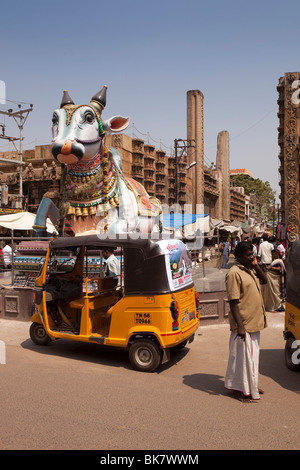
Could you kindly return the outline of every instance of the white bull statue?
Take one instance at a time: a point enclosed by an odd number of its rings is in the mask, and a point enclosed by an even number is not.
[[[121,156],[115,148],[107,148],[104,144],[105,132],[119,132],[125,130],[129,123],[129,119],[121,116],[115,116],[107,120],[102,120],[102,112],[106,104],[106,85],[92,99],[88,105],[75,105],[67,91],[64,91],[60,108],[54,111],[52,119],[52,153],[54,158],[63,164],[61,181],[60,200],[59,209],[54,205],[53,201],[46,197],[42,199],[37,214],[34,226],[35,236],[44,236],[46,232],[46,221],[48,216],[55,225],[63,225],[65,218],[69,221],[70,226],[76,235],[111,233],[139,232],[148,233],[162,231],[162,212],[160,203],[158,199],[150,197],[143,186],[134,180],[123,175]]]

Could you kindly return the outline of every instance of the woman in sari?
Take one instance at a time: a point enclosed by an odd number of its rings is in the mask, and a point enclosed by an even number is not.
[[[281,258],[281,253],[276,249],[272,251],[272,261],[271,265],[267,267],[266,275],[268,280],[267,284],[262,286],[262,293],[266,310],[269,311],[284,311],[285,293],[285,281],[286,269],[283,261]]]

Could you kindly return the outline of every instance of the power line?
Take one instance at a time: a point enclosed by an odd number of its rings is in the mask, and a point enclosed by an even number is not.
[[[272,109],[264,115],[259,119],[256,121],[251,125],[239,133],[233,136],[232,138],[230,134],[229,133],[230,141],[230,142],[235,139],[246,133],[250,130],[255,127],[260,123],[266,119],[271,113],[276,112],[274,111],[276,110]],[[206,149],[217,148],[217,144],[213,145],[206,147]]]
[[[32,103],[20,101],[11,100],[5,97],[1,97],[0,95],[0,101],[3,101],[11,103],[18,104],[31,105]],[[0,106],[3,107],[3,105]]]
[[[134,132],[135,131],[139,133],[139,134],[147,137],[149,144],[149,139],[150,139],[154,142],[164,147],[169,150],[171,148],[173,152],[173,147],[170,145],[168,146],[163,143],[161,139],[158,141],[152,138],[149,132],[146,133],[144,132],[139,131],[134,124],[133,122],[131,126],[132,132],[132,138],[137,137]]]

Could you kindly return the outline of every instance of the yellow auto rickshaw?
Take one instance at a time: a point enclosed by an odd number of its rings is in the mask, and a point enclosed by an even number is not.
[[[299,348],[300,344],[300,241],[290,242],[290,244],[287,255],[286,270],[286,296],[285,319],[284,339],[286,340],[285,347],[285,361],[288,368],[293,371],[300,371],[300,352]]]
[[[43,345],[60,338],[128,349],[130,362],[135,369],[148,372],[156,370],[161,364],[169,360],[172,348],[178,349],[193,341],[199,322],[199,300],[195,292],[191,271],[191,263],[187,247],[179,240],[168,240],[132,239],[128,236],[118,236],[104,240],[95,235],[54,239],[50,244],[40,276],[36,279],[35,296],[35,303],[37,311],[31,318],[30,336],[34,343]],[[98,272],[91,277],[89,260],[91,256],[102,261],[102,252],[108,247],[121,249],[122,255],[122,271],[120,276],[104,276],[104,271],[100,265]]]

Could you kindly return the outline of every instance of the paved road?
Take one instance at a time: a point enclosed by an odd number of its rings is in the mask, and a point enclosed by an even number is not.
[[[29,323],[0,319],[0,339],[6,343],[6,364],[0,364],[0,449],[41,449],[160,450],[245,449],[299,449],[299,431],[300,409],[299,404],[300,374],[291,372],[286,369],[283,358],[283,313],[268,314],[269,328],[261,333],[261,368],[260,385],[266,392],[258,403],[244,404],[233,399],[228,391],[224,391],[223,382],[226,369],[229,333],[227,325],[215,326],[200,326],[194,342],[181,352],[174,354],[170,363],[163,365],[159,371],[149,374],[133,371],[129,365],[127,353],[90,345],[60,340],[43,347],[34,346],[28,336]]]

